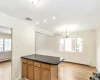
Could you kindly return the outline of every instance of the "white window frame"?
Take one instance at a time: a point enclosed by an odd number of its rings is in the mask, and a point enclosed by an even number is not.
[[[65,48],[65,39],[64,38],[60,38],[60,39],[64,39],[64,50],[60,50],[59,48],[60,52],[64,52],[77,53],[83,53],[83,37],[67,37],[70,38],[82,38],[82,52],[78,52],[76,48],[76,51],[75,52],[71,51],[66,51]],[[61,43],[60,46],[62,45]],[[77,46],[77,43],[76,44]]]
[[[12,39],[11,42],[11,50],[7,51],[5,49],[5,43],[4,39],[11,39],[9,38],[0,38],[1,39],[3,39],[3,51],[0,51],[1,52],[11,52],[12,50]]]

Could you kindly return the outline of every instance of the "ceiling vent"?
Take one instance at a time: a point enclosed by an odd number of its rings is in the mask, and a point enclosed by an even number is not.
[[[33,4],[37,4],[39,0],[29,0],[29,2]]]
[[[28,17],[26,18],[25,19],[25,20],[30,21],[32,21],[32,19]]]

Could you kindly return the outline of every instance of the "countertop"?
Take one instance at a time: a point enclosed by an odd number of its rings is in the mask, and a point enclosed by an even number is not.
[[[34,54],[32,55],[30,55],[21,57],[22,59],[26,59],[40,62],[53,65],[57,65],[65,59],[61,57],[56,57],[44,55]]]

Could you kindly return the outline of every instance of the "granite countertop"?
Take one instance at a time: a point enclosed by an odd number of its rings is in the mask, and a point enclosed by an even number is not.
[[[21,58],[31,60],[40,62],[53,65],[57,65],[65,59],[61,57],[56,57],[44,55],[34,54],[32,55],[30,55],[21,57]]]

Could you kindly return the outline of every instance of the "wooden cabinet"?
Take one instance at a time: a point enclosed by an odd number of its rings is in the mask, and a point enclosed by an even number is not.
[[[41,68],[37,67],[34,67],[34,80],[40,80],[41,79],[41,75],[40,77],[41,73]]]
[[[41,75],[41,80],[51,80],[50,73],[50,71],[43,69],[42,68]]]
[[[22,63],[22,77],[26,77],[27,79],[27,67],[28,67],[26,63]]]
[[[41,64],[38,62],[34,62],[34,66],[39,67],[40,67]]]
[[[22,59],[22,77],[27,78],[29,80],[59,80],[57,79],[58,77],[58,65],[54,65],[46,64],[41,62],[31,61],[33,60]]]
[[[48,64],[41,63],[42,70],[43,69],[50,70],[51,68],[52,67]]]
[[[26,62],[30,65],[33,65],[35,63],[33,61],[29,60]]]
[[[28,78],[29,80],[33,80],[34,79],[33,74],[34,76],[34,69],[33,65],[28,65]]]

